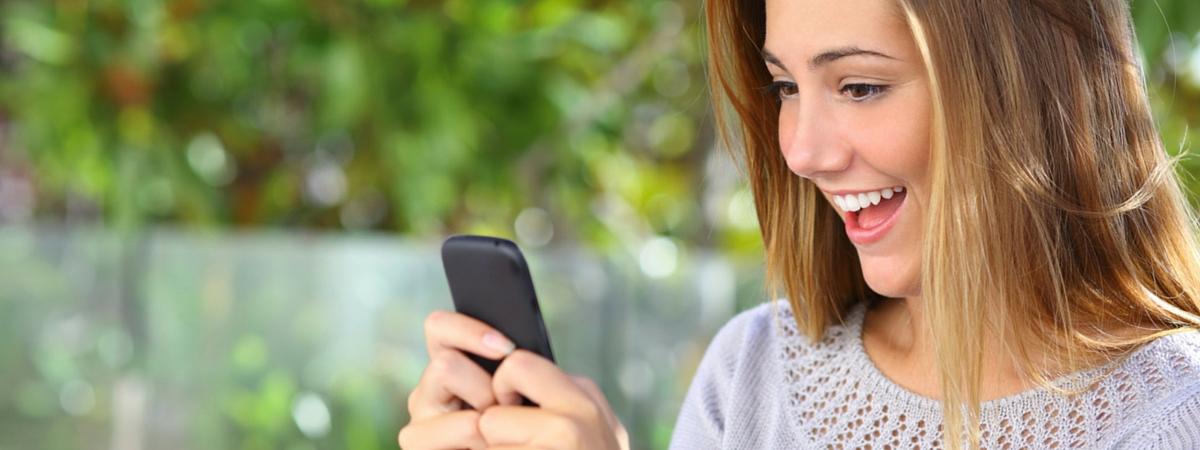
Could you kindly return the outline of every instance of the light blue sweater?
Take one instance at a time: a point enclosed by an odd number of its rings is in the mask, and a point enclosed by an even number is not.
[[[943,448],[939,402],[904,389],[884,376],[871,361],[862,347],[861,334],[865,303],[854,306],[843,325],[831,326],[816,346],[798,333],[787,302],[778,300],[773,308],[769,302],[735,316],[717,333],[701,361],[678,416],[670,449],[701,449]],[[1123,360],[1058,379],[1055,385],[1083,388],[1088,377],[1100,377],[1099,382],[1075,396],[1065,397],[1040,388],[982,403],[981,429],[984,449],[1060,448],[1200,450],[1200,333],[1192,331],[1159,338],[1141,347]]]

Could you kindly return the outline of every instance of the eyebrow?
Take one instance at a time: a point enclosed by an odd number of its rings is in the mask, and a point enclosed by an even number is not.
[[[864,49],[854,46],[848,46],[827,50],[813,57],[809,61],[808,66],[810,70],[814,70],[825,64],[844,58],[852,56],[869,56],[880,57],[893,60],[897,59],[883,53],[871,50]],[[781,62],[779,58],[768,50],[763,49],[762,54],[763,60],[786,70],[788,70],[786,66]]]

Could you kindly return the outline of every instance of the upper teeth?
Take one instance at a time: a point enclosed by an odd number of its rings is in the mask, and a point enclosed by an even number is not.
[[[876,205],[880,203],[882,199],[891,199],[895,193],[903,192],[904,187],[892,187],[882,189],[878,191],[863,192],[855,194],[839,195],[833,195],[832,197],[835,203],[844,211],[858,211],[864,208]]]

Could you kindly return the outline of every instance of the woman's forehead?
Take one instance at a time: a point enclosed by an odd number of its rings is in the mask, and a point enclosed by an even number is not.
[[[766,0],[766,34],[764,48],[792,67],[807,65],[811,57],[831,49],[844,48],[869,49],[894,56],[898,59],[909,59],[915,49],[911,34],[896,2],[892,0]]]

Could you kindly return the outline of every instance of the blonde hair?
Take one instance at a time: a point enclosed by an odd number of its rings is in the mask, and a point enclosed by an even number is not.
[[[946,445],[961,449],[960,432],[972,449],[979,446],[982,351],[985,333],[1003,336],[1027,375],[1049,388],[1052,371],[1074,371],[1109,362],[1158,337],[1200,325],[1200,257],[1193,234],[1193,217],[1173,171],[1177,159],[1168,158],[1152,120],[1125,0],[1053,0],[952,2],[928,0],[900,0],[898,5],[924,60],[932,98],[931,179],[921,271],[924,322],[935,341]],[[778,104],[759,89],[772,81],[760,57],[766,26],[763,0],[707,0],[708,68],[719,134],[728,148],[741,147],[765,247],[768,287],[787,296],[799,328],[814,342],[854,303],[879,297],[864,283],[855,249],[845,236],[838,215],[811,182],[789,172],[776,141]]]

